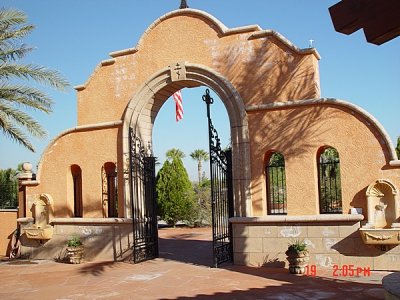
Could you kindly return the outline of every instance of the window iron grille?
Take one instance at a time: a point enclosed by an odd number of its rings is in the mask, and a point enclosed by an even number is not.
[[[319,173],[319,194],[320,214],[330,214],[334,213],[341,214],[342,212],[342,197],[341,186],[340,167],[340,163],[339,156],[336,150],[332,148],[327,148],[321,155],[319,159],[318,169]]]
[[[267,210],[269,215],[278,215],[287,214],[287,204],[286,185],[285,164],[283,155],[277,152],[271,156],[266,166],[267,204]]]

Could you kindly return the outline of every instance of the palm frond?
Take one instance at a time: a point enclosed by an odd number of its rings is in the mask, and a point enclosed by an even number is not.
[[[28,131],[31,135],[40,138],[46,138],[47,134],[40,124],[27,114],[21,111],[10,106],[0,102],[0,116],[2,119],[3,124],[13,124],[6,127],[8,128],[15,127],[14,123],[18,125],[18,127],[22,127]]]
[[[21,11],[16,9],[7,9],[4,8],[0,9],[0,29],[25,23],[27,19],[27,17],[24,12]]]
[[[5,135],[9,137],[13,140],[17,142],[33,152],[35,152],[33,145],[30,143],[27,137],[19,128],[15,126],[10,122],[7,119],[4,114],[0,112],[0,127]]]
[[[9,47],[0,47],[0,60],[4,62],[4,63],[11,60],[13,61],[17,59],[21,59],[25,57],[26,55],[27,54],[33,50],[33,48],[28,46],[24,44],[23,44],[18,47],[13,46]]]
[[[4,64],[0,66],[0,78],[5,78],[9,79],[14,76],[19,78],[26,79],[32,79],[37,82],[47,85],[49,85],[60,90],[65,90],[69,85],[65,78],[58,72],[53,70],[50,70],[44,67],[31,64],[24,65],[12,64]]]
[[[10,137],[13,140],[17,142],[22,145],[28,149],[33,152],[35,152],[35,150],[32,144],[22,132],[16,127],[10,125],[6,130],[4,127],[1,127],[2,130],[5,135]]]
[[[35,27],[32,25],[28,25],[17,29],[18,28],[8,28],[0,29],[0,45],[9,45],[16,40],[22,39],[24,37],[31,33]]]
[[[40,91],[34,88],[23,86],[0,85],[0,99],[7,101],[14,104],[18,106],[22,105],[26,107],[36,109],[48,113],[52,111],[52,106],[53,102],[50,98]]]
[[[32,32],[34,26],[26,23],[27,19],[26,15],[19,10],[2,8],[0,11],[0,127],[7,136],[16,141],[30,150],[34,152],[34,148],[27,138],[26,133],[36,137],[45,137],[46,133],[39,123],[37,122],[25,112],[20,110],[21,107],[42,111],[47,113],[51,112],[53,103],[50,97],[34,87],[28,87],[24,85],[20,85],[10,84],[14,80],[26,80],[50,86],[59,90],[64,90],[70,85],[59,72],[48,69],[44,67],[31,64],[19,64],[17,60],[23,58],[32,48],[20,43],[21,38]]]

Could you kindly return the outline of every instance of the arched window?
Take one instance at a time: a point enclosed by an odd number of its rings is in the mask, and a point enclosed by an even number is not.
[[[332,213],[342,213],[342,196],[341,189],[340,166],[340,162],[339,155],[336,149],[332,147],[321,149],[323,150],[319,152],[318,159],[319,201],[320,211],[321,214]]]
[[[272,154],[267,162],[265,171],[266,173],[266,179],[267,201],[267,213],[270,215],[287,214],[286,187],[285,165],[284,156],[278,152],[271,153]]]
[[[72,165],[71,168],[71,173],[73,181],[73,189],[74,209],[74,217],[82,217],[83,215],[82,193],[82,172],[81,168],[77,165]]]
[[[108,217],[118,217],[118,202],[117,173],[116,164],[110,162],[106,162],[102,168],[102,176],[103,202],[103,206],[106,206],[106,210],[107,214],[103,213]]]

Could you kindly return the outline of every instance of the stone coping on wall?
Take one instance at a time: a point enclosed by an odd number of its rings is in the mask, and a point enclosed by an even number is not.
[[[30,217],[26,217],[22,218],[18,218],[17,220],[17,223],[27,223],[34,222],[34,218]]]
[[[396,167],[400,167],[400,160],[392,160],[391,162],[390,160],[390,165]]]
[[[268,110],[281,109],[285,108],[302,106],[321,105],[334,105],[344,107],[351,110],[352,112],[356,112],[362,116],[366,119],[366,125],[369,126],[372,124],[378,131],[381,135],[383,139],[384,144],[388,147],[388,151],[391,157],[389,162],[390,166],[395,167],[400,167],[400,161],[395,150],[395,148],[390,137],[380,122],[372,115],[362,108],[356,105],[346,101],[334,98],[318,98],[316,99],[291,100],[283,102],[277,102],[265,104],[251,105],[246,107],[246,112],[251,112],[263,110]]]
[[[80,125],[66,130],[57,135],[54,139],[52,139],[43,152],[39,161],[37,169],[37,180],[20,181],[20,185],[25,186],[39,186],[40,182],[42,163],[45,155],[56,142],[61,138],[66,135],[77,132],[81,132],[95,130],[101,130],[105,129],[118,127],[123,124],[123,120],[114,120],[116,121],[103,122],[99,123],[91,124]]]
[[[255,223],[259,224],[272,223],[278,223],[305,222],[309,223],[318,222],[358,222],[364,219],[364,215],[340,214],[325,214],[323,215],[301,215],[293,216],[281,215],[253,217],[234,217],[229,219],[230,223],[237,224],[248,224]]]
[[[126,218],[53,218],[50,222],[51,225],[62,224],[70,224],[91,225],[99,225],[122,224],[132,224],[132,219]],[[18,218],[17,221],[19,223],[29,223],[34,221],[34,218],[26,217],[28,218]]]
[[[55,218],[50,221],[51,226],[52,225],[61,224],[70,224],[91,225],[101,225],[120,224],[130,224],[132,223],[132,219],[124,218]]]

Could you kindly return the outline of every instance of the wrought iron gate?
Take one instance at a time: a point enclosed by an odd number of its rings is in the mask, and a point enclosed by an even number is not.
[[[211,98],[209,89],[206,89],[206,93],[202,96],[207,105],[207,113],[209,134],[210,168],[211,186],[212,218],[213,250],[214,267],[218,267],[221,263],[233,261],[233,250],[231,238],[232,236],[232,228],[228,218],[233,217],[233,197],[232,174],[232,150],[222,151],[221,146],[220,139],[217,132],[212,123],[210,111],[210,105],[215,101]]]
[[[146,154],[146,150],[141,141],[134,133],[132,128],[130,128],[130,168],[131,182],[130,189],[132,208],[134,245],[133,246],[133,262],[137,263],[158,257],[159,253],[158,246],[158,233],[157,212],[155,190],[155,157]]]

